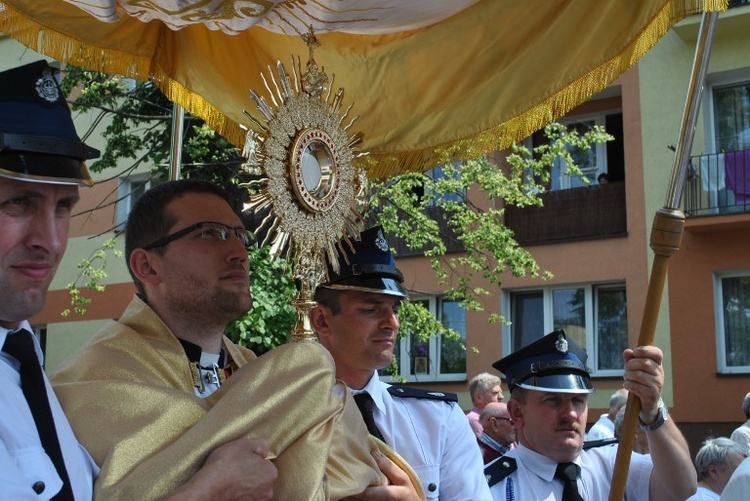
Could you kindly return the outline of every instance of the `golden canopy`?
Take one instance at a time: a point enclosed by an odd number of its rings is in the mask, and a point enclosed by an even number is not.
[[[525,0],[249,0],[239,1],[217,0],[0,0],[0,30],[35,50],[61,61],[142,80],[152,78],[168,97],[203,119],[239,147],[244,143],[243,126],[252,127],[242,110],[255,110],[248,91],[267,89],[260,74],[280,60],[308,53],[299,35],[312,26],[323,45],[316,51],[316,60],[335,80],[332,86],[345,88],[347,101],[353,104],[352,115],[358,115],[357,128],[365,134],[362,150],[368,151],[368,176],[379,177],[407,170],[431,168],[446,154],[462,160],[509,145],[561,116],[615,80],[651,48],[678,20],[702,10],[725,10],[727,0]]]

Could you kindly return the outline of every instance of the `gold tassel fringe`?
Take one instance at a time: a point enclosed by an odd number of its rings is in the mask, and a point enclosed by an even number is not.
[[[405,172],[424,171],[447,161],[464,161],[502,149],[522,140],[551,122],[558,119],[608,85],[631,67],[653,47],[677,22],[690,15],[705,11],[725,11],[728,7],[728,0],[673,0],[664,6],[638,36],[615,57],[579,78],[544,101],[511,119],[470,137],[433,147],[393,154],[372,151],[356,160],[360,166],[366,168],[371,179],[393,176]],[[147,58],[88,45],[79,40],[47,29],[6,4],[0,3],[0,30],[28,47],[55,59],[103,72],[122,75],[140,80],[152,79],[169,99],[183,106],[189,113],[202,117],[206,123],[238,148],[243,148],[246,134],[236,122],[229,119],[218,109],[168,76],[166,72]]]

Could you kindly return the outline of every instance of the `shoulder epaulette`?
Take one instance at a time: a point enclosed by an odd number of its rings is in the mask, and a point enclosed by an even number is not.
[[[583,446],[583,450],[587,450],[590,449],[614,444],[618,444],[619,439],[615,437],[613,438],[608,438],[584,442]]]
[[[388,391],[393,397],[408,398],[417,398],[437,400],[449,402],[457,402],[458,398],[456,394],[416,388],[397,385],[392,385],[388,387]]]
[[[488,483],[489,487],[491,487],[507,477],[517,469],[516,459],[508,457],[502,456],[484,468],[485,479]]]

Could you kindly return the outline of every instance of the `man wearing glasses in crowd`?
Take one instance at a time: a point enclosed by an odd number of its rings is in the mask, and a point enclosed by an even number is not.
[[[391,499],[414,499],[417,495],[407,474],[375,451],[359,414],[341,383],[335,383],[333,364],[323,348],[313,343],[289,343],[256,360],[254,353],[231,342],[223,334],[227,325],[250,309],[248,247],[254,245],[254,236],[244,228],[226,193],[212,184],[195,180],[166,182],[145,193],[132,209],[126,228],[126,260],[138,292],[118,321],[102,329],[81,351],[65,362],[52,380],[73,426],[102,470],[94,490],[103,499],[157,499],[177,488],[170,499],[290,499],[337,498],[384,489]],[[245,473],[244,492],[200,491],[190,479],[214,449],[226,444],[233,447],[221,460],[227,472],[240,467]]]
[[[480,415],[480,422],[483,427],[483,432],[477,440],[482,453],[483,459],[485,465],[497,458],[507,453],[514,445],[516,438],[515,429],[505,403],[497,402],[493,402],[486,405]]]

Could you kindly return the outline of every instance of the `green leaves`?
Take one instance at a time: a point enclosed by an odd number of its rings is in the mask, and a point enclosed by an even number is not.
[[[229,325],[225,332],[227,336],[240,345],[250,348],[257,354],[262,354],[287,341],[296,320],[296,312],[291,303],[296,294],[296,288],[288,264],[282,259],[271,261],[266,247],[248,252],[251,265],[250,278],[250,290],[253,297],[253,307],[246,315]]]
[[[500,165],[483,158],[440,166],[440,171],[405,174],[372,183],[372,209],[387,232],[401,239],[412,250],[424,248],[447,298],[461,301],[461,305],[468,310],[482,311],[481,297],[491,294],[490,290],[474,286],[475,279],[480,277],[498,288],[502,285],[502,276],[508,272],[517,277],[551,277],[549,273],[541,270],[531,255],[516,242],[512,231],[504,225],[504,207],[510,205],[521,206],[541,206],[541,194],[550,178],[550,170],[556,159],[561,158],[566,162],[569,174],[581,174],[576,162],[592,145],[613,139],[600,127],[596,126],[582,133],[554,122],[544,129],[546,142],[532,150],[523,145],[514,145],[510,153]],[[447,253],[440,225],[426,214],[431,206],[441,208],[445,222],[465,250],[461,253]],[[501,321],[499,315],[492,315],[490,321]],[[411,319],[401,323],[407,325]]]
[[[83,315],[87,310],[86,306],[91,303],[92,299],[83,296],[82,288],[87,290],[97,292],[103,292],[105,289],[104,281],[107,277],[106,269],[110,255],[121,259],[123,255],[122,251],[117,250],[114,238],[106,241],[98,248],[94,250],[88,258],[82,260],[78,265],[79,273],[75,281],[66,285],[70,297],[71,305],[72,311],[79,315]],[[71,309],[67,308],[61,312],[61,316],[66,317],[70,316]]]

